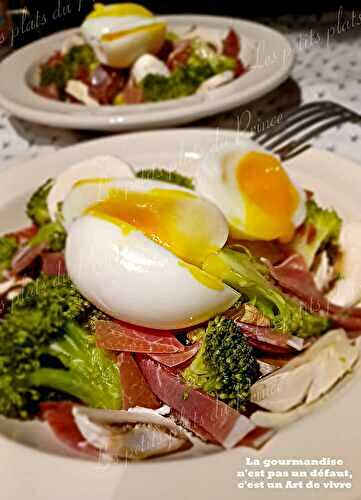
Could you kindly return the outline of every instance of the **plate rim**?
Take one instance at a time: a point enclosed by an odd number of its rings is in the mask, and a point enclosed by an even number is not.
[[[236,449],[222,453],[222,461],[219,460],[219,453],[182,461],[172,460],[168,462],[151,462],[144,464],[132,464],[129,468],[129,476],[134,478],[135,474],[144,474],[150,477],[156,486],[159,479],[164,480],[164,473],[166,469],[169,480],[167,487],[171,487],[171,480],[176,481],[181,469],[181,474],[191,474],[195,464],[200,468],[196,478],[200,482],[206,480],[210,471],[218,472],[222,486],[228,494],[228,498],[236,498],[237,493],[236,480],[233,476],[242,457],[247,456],[252,456],[254,452],[244,449]],[[65,156],[61,163],[65,163],[68,157],[72,156],[75,150],[81,150],[81,156],[86,157],[87,146],[91,143],[93,147],[102,144],[104,149],[97,154],[102,154],[111,142],[115,150],[120,141],[126,143],[130,136],[135,141],[147,135],[149,142],[156,136],[163,138],[165,134],[173,135],[178,141],[182,141],[181,133],[188,134],[189,143],[194,144],[193,136],[197,133],[201,136],[197,139],[201,142],[204,135],[215,136],[217,130],[204,128],[186,128],[161,131],[140,132],[129,134],[120,134],[105,138],[96,139],[61,149],[54,153],[44,155],[24,163],[19,163],[0,173],[0,196],[7,186],[1,182],[6,176],[9,183],[11,176],[16,183],[20,179],[23,186],[18,192],[25,193],[26,178],[20,175],[22,171],[28,171],[28,175],[31,175],[32,166],[37,166],[44,175],[48,159],[56,163],[56,156]],[[73,473],[71,481],[77,487],[76,480],[83,481],[89,480],[94,463],[75,457],[69,458],[46,453],[29,447],[0,435],[0,464],[6,465],[12,462],[14,469],[14,477],[18,477],[18,468],[28,467],[39,474],[31,478],[34,486],[37,476],[41,480],[43,468],[52,469],[53,473],[57,475],[57,469]],[[317,429],[315,420],[322,414],[330,415],[331,408],[320,408],[314,415],[310,415],[283,431],[282,444],[290,436],[294,428],[305,427],[304,422],[311,422],[311,426]],[[325,159],[332,158],[336,163],[340,158],[353,168],[360,168],[358,164],[334,154],[316,149],[310,149],[302,156],[306,159],[309,155],[322,153]],[[325,406],[342,406],[342,397],[345,401],[352,390],[351,385],[361,387],[357,380],[353,379],[348,387],[335,397],[336,402],[326,402]],[[66,485],[61,485],[54,493],[53,500],[64,498],[75,499],[83,497],[77,495],[65,497],[61,493]],[[173,500],[184,500],[187,496],[186,484],[172,495]],[[201,500],[219,500],[211,490],[207,496],[201,494],[197,495],[194,489],[190,493]],[[35,500],[48,500],[49,494],[45,492],[46,485],[40,486]],[[113,474],[112,479],[120,489],[117,472],[121,466],[116,465],[109,468],[109,475]],[[222,138],[228,139],[237,138],[239,133],[232,130],[222,130]],[[126,489],[122,492],[129,498],[139,500],[145,496],[133,496],[132,491]],[[11,479],[5,476],[0,491],[10,485]],[[270,448],[275,455],[275,448],[267,445],[264,450],[267,456]],[[304,491],[300,490],[300,496],[295,492],[295,498],[304,498]],[[98,498],[89,490],[88,500]],[[106,481],[106,471],[103,472],[99,481]],[[356,491],[354,491],[355,496],[361,492],[361,487],[359,483]],[[310,489],[308,493],[311,500],[315,498]],[[262,495],[256,497],[261,500],[265,497],[261,489]],[[116,497],[103,495],[105,500]],[[252,492],[248,491],[246,496],[251,498]],[[150,492],[149,500],[156,497]],[[361,170],[358,170],[358,176],[361,180]],[[4,205],[0,200],[0,212]],[[19,498],[19,496],[13,496],[10,500]],[[345,498],[350,498],[345,493]],[[322,433],[318,438],[322,439]],[[297,158],[290,161],[293,163]],[[115,153],[111,150],[109,154]],[[300,428],[299,434],[303,432]],[[125,488],[129,487],[128,482]],[[278,440],[277,436],[273,440]],[[89,156],[94,153],[90,152]],[[316,489],[315,493],[319,494]]]
[[[264,79],[258,78],[258,85],[250,85],[236,94],[232,93],[226,97],[187,104],[185,100],[193,97],[184,98],[185,105],[181,107],[175,106],[150,113],[146,111],[127,115],[120,112],[106,116],[100,113],[95,116],[91,113],[71,114],[69,109],[69,114],[34,108],[15,102],[4,93],[0,86],[0,104],[8,111],[18,117],[41,124],[73,129],[102,130],[118,131],[123,130],[133,130],[160,127],[173,124],[180,125],[235,108],[240,105],[250,102],[264,95],[277,87],[287,79],[295,62],[296,54],[288,39],[281,33],[270,27],[257,22],[223,16],[217,16],[185,14],[183,15],[160,16],[170,22],[197,24],[223,24],[225,28],[238,25],[240,32],[245,27],[278,41],[282,46],[283,59],[278,62],[275,71]],[[79,27],[67,30],[62,30],[29,44],[6,57],[0,64],[0,77],[3,70],[11,73],[11,67],[23,58],[23,55],[28,53],[47,42],[53,42],[79,30]],[[27,84],[23,82],[31,66],[26,65],[19,76],[27,89]],[[33,57],[32,64],[37,60]],[[77,107],[83,110],[83,106]],[[88,121],[91,116],[92,121]]]

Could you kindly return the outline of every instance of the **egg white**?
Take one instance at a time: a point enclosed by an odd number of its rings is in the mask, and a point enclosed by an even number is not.
[[[105,155],[103,156],[97,156],[84,160],[73,165],[66,170],[57,177],[53,186],[51,189],[47,198],[47,204],[50,216],[52,220],[56,219],[59,203],[63,202],[66,196],[77,182],[82,180],[95,178],[98,179],[126,177],[133,177],[133,172],[130,165],[117,157]]]
[[[75,219],[84,214],[85,210],[96,203],[105,199],[111,190],[118,189],[131,192],[147,192],[154,189],[167,191],[169,190],[188,193],[193,196],[184,207],[182,215],[182,220],[178,220],[180,225],[194,224],[195,219],[202,221],[202,229],[203,233],[208,232],[213,247],[221,249],[227,241],[228,235],[228,225],[221,211],[212,203],[197,196],[194,192],[176,185],[171,185],[163,182],[136,178],[122,178],[120,179],[110,179],[106,182],[96,180],[93,182],[86,183],[75,186],[66,198],[63,205],[63,216],[65,228],[69,229]]]
[[[66,244],[66,263],[69,276],[81,293],[101,310],[113,317],[130,323],[152,328],[165,329],[178,329],[198,324],[229,308],[237,301],[238,295],[235,291],[219,282],[219,289],[210,288],[195,278],[176,256],[151,240],[138,230],[127,232],[110,222],[91,216],[81,216],[71,225]]]
[[[244,226],[245,212],[245,203],[239,190],[235,175],[235,169],[242,157],[248,153],[253,152],[260,152],[271,154],[270,152],[245,135],[239,134],[236,142],[228,143],[223,144],[212,149],[204,156],[197,174],[196,183],[196,188],[198,193],[214,202],[224,214],[230,225],[230,234],[236,238],[240,237],[253,239],[257,239],[257,236],[248,234]],[[295,227],[300,226],[304,220],[306,215],[305,198],[305,192],[293,182],[294,185],[299,195],[299,204],[293,216],[292,221]],[[235,219],[240,221],[239,226],[234,224]],[[290,173],[287,173],[292,180]],[[275,155],[271,155],[277,158],[279,158]]]

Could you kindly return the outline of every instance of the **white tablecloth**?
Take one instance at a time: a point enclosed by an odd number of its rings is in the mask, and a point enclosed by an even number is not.
[[[341,9],[339,11],[317,17],[313,16],[303,17],[284,17],[273,21],[263,20],[287,36],[296,52],[297,59],[290,78],[282,86],[261,99],[246,106],[225,114],[201,121],[199,125],[230,128],[246,128],[251,117],[253,127],[263,126],[273,117],[297,104],[310,101],[327,99],[339,102],[361,113],[361,22],[357,17],[361,12],[354,12],[354,21],[351,14],[346,15]],[[12,164],[74,143],[101,135],[92,133],[67,131],[40,126],[16,119],[0,109],[0,169],[10,168]],[[316,146],[333,151],[357,161],[360,159],[361,129],[359,125],[347,124],[327,132],[312,142]]]

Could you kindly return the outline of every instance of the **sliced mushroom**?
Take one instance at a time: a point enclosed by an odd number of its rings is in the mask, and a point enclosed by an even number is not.
[[[84,83],[78,80],[68,80],[67,84],[65,89],[66,93],[75,98],[79,102],[89,106],[98,107],[99,103],[94,98],[90,96],[88,86]]]
[[[71,48],[84,45],[86,43],[83,37],[79,34],[75,34],[65,40],[61,48],[61,52],[64,56]]]
[[[361,300],[361,261],[360,257],[361,253],[361,221],[353,221],[355,222],[345,223],[341,231],[340,243],[343,254],[340,271],[341,277],[328,294],[328,299],[332,302],[341,306],[347,307],[352,306]]]
[[[327,252],[323,251],[320,255],[313,271],[315,281],[317,288],[323,292],[327,290],[334,276],[334,269],[330,262]]]
[[[13,300],[21,291],[26,285],[32,281],[32,279],[28,277],[21,277],[19,278],[12,276],[5,281],[0,283],[0,297],[4,297],[9,300]]]
[[[251,401],[259,406],[272,412],[283,413],[301,405],[308,405],[319,399],[333,387],[352,369],[359,357],[359,349],[347,337],[343,330],[334,330],[326,334],[316,342],[304,353],[294,358],[277,371],[257,381],[251,388]]]
[[[144,409],[130,410],[126,411],[102,410],[80,407],[74,407],[73,414],[77,425],[81,433],[88,443],[113,458],[123,458],[137,460],[163,455],[190,448],[192,444],[184,430],[169,419],[162,416],[161,412]]]
[[[136,83],[139,84],[146,76],[151,75],[158,75],[167,77],[170,75],[170,71],[166,64],[161,60],[153,55],[149,54],[145,54],[138,58],[134,64],[131,70],[131,75]]]
[[[233,80],[234,78],[234,72],[232,71],[225,71],[225,72],[215,75],[204,81],[200,86],[197,91],[197,93],[200,93],[207,92],[214,89],[219,87]]]

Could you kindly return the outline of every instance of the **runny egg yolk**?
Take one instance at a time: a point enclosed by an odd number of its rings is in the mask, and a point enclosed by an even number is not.
[[[277,158],[269,154],[261,152],[249,152],[240,159],[236,169],[236,176],[238,187],[243,199],[245,208],[245,232],[259,239],[269,239],[280,238],[286,241],[292,238],[295,228],[293,219],[300,202],[300,196]]]
[[[117,188],[112,188],[104,200],[98,202],[86,209],[85,214],[99,217],[114,223],[119,221],[119,225],[124,231],[124,223],[128,226],[139,230],[155,242],[165,247],[178,257],[190,264],[200,266],[209,255],[218,250],[217,246],[212,242],[211,227],[207,222],[207,211],[198,201],[198,197],[184,191],[167,189],[153,189],[143,192],[134,192]]]

